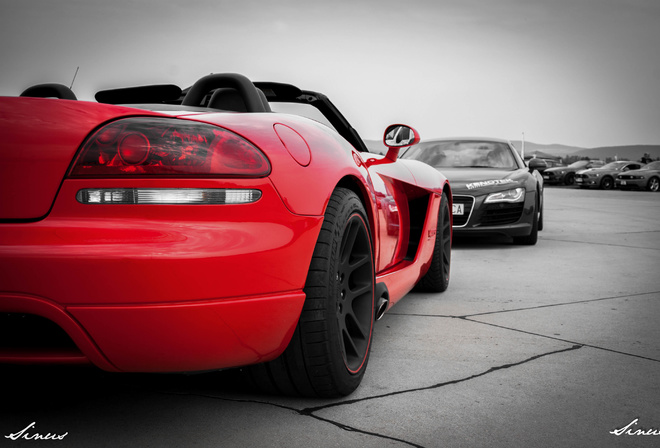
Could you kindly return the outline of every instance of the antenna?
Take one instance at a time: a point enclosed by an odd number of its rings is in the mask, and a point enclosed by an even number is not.
[[[73,85],[75,81],[75,79],[79,70],[79,65],[76,69],[75,73],[70,86],[69,88],[72,89]]]

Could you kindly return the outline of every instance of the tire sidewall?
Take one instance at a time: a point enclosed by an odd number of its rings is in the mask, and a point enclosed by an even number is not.
[[[375,287],[375,281],[373,249],[373,244],[365,211],[358,197],[352,191],[340,205],[332,224],[332,235],[333,235],[328,263],[326,301],[325,311],[326,315],[327,330],[329,335],[327,349],[330,358],[329,369],[332,380],[340,395],[345,395],[353,391],[360,383],[367,366],[373,337],[373,333],[375,306],[373,294]],[[359,368],[351,371],[345,361],[342,351],[340,328],[337,311],[340,289],[340,285],[336,278],[336,273],[339,267],[341,246],[343,235],[347,230],[350,220],[357,217],[362,221],[369,239],[369,247],[372,264],[372,284],[371,317],[368,343],[365,356]]]

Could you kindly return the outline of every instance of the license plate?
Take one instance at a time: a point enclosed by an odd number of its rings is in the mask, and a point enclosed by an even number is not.
[[[583,181],[583,179],[581,178],[577,178],[575,179],[576,183],[582,183]]]
[[[549,175],[543,175],[543,179],[548,180],[549,180],[550,176],[549,178]]]
[[[627,185],[627,182],[624,180],[623,180],[619,182],[621,183],[619,184],[623,185]]]
[[[453,214],[456,215],[463,215],[464,213],[464,204],[453,204]]]

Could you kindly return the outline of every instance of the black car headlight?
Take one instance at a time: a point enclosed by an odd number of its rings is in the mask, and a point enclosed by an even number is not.
[[[516,188],[513,189],[495,193],[492,193],[488,195],[484,202],[487,203],[510,202],[511,203],[524,201],[525,195],[525,188]]]

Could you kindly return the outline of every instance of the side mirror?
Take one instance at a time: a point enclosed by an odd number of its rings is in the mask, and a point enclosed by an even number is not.
[[[529,160],[527,164],[529,168],[529,171],[532,172],[532,171],[542,169],[547,167],[547,164],[541,159],[533,158]]]
[[[419,133],[413,128],[409,126],[400,124],[395,124],[387,127],[384,134],[383,141],[385,145],[389,148],[385,158],[394,161],[397,159],[399,151],[402,147],[412,146],[420,141]]]

